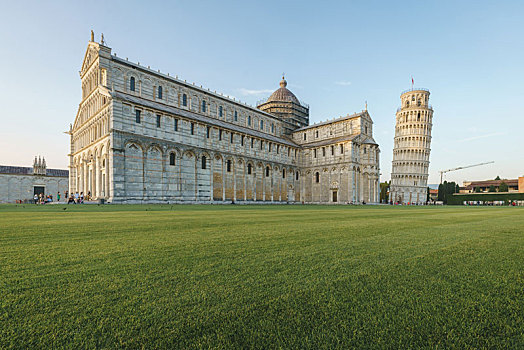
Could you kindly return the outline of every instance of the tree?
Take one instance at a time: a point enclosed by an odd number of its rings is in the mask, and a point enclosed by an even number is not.
[[[498,176],[494,179],[497,180],[501,180],[500,176]]]
[[[499,192],[508,192],[509,190],[508,185],[504,182],[502,182],[499,186]]]
[[[457,184],[454,182],[450,182],[444,181],[444,183],[439,185],[438,194],[438,200],[444,202],[442,203],[447,204],[448,198],[450,198],[453,194],[458,192],[459,188]]]
[[[481,193],[481,188],[478,186],[476,186],[474,190],[475,193]]]
[[[438,188],[438,192],[437,199],[439,201],[443,201],[444,195],[444,186],[443,184],[439,184]]]
[[[489,192],[496,192],[496,187],[494,185],[490,185],[488,193]]]
[[[389,199],[389,190],[391,181],[389,182],[385,181],[387,182],[381,183],[380,184],[380,201],[383,202],[387,203]]]

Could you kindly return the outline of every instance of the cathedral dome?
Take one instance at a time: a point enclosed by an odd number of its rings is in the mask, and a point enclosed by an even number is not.
[[[284,101],[289,102],[294,102],[298,104],[300,104],[299,100],[297,98],[291,91],[286,88],[288,82],[284,79],[284,75],[281,80],[280,83],[280,88],[275,91],[268,99],[267,102],[280,102]]]

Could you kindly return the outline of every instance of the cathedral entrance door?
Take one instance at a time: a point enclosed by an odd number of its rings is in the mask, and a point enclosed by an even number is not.
[[[40,194],[44,195],[45,191],[45,187],[43,186],[34,186],[34,195],[35,195],[39,196]]]
[[[333,192],[332,190],[332,201],[334,202],[338,202],[338,191],[334,190]]]

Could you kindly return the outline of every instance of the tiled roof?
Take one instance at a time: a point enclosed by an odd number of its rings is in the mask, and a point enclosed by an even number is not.
[[[33,169],[29,167],[8,166],[6,166],[0,165],[0,173],[5,174],[10,174],[27,175],[31,175],[33,171]]]
[[[505,183],[509,186],[516,187],[518,187],[518,179],[504,179],[500,180],[495,180],[477,181],[473,181],[467,186],[466,187],[467,189],[471,189],[475,187],[488,187],[492,185],[496,187],[501,186],[499,185],[503,182]]]
[[[280,83],[280,88],[278,89],[268,98],[267,102],[273,102],[288,101],[293,102],[297,104],[300,104],[299,100],[296,97],[290,90],[286,88],[287,84],[286,80],[282,76],[282,80]]]
[[[0,165],[0,174],[24,175],[33,175],[33,167],[28,167],[8,166]],[[69,171],[61,169],[46,169],[46,176],[59,177],[69,177]]]
[[[200,115],[196,113],[153,101],[119,92],[112,92],[113,96],[122,100],[147,107],[159,110],[191,119],[226,129],[232,130],[234,131],[274,142],[283,144],[294,147],[299,147],[298,145],[286,138],[279,137],[269,134],[264,133],[248,128],[213,118]]]
[[[47,169],[46,174],[47,176],[64,177],[69,177],[69,172],[68,170],[60,169]]]

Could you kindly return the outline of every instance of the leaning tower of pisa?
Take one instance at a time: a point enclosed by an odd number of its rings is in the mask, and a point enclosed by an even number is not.
[[[427,186],[430,150],[433,110],[429,102],[430,91],[426,89],[412,89],[401,93],[401,107],[397,109],[392,168],[390,191],[390,200],[394,202],[417,204],[425,203],[427,198]]]

